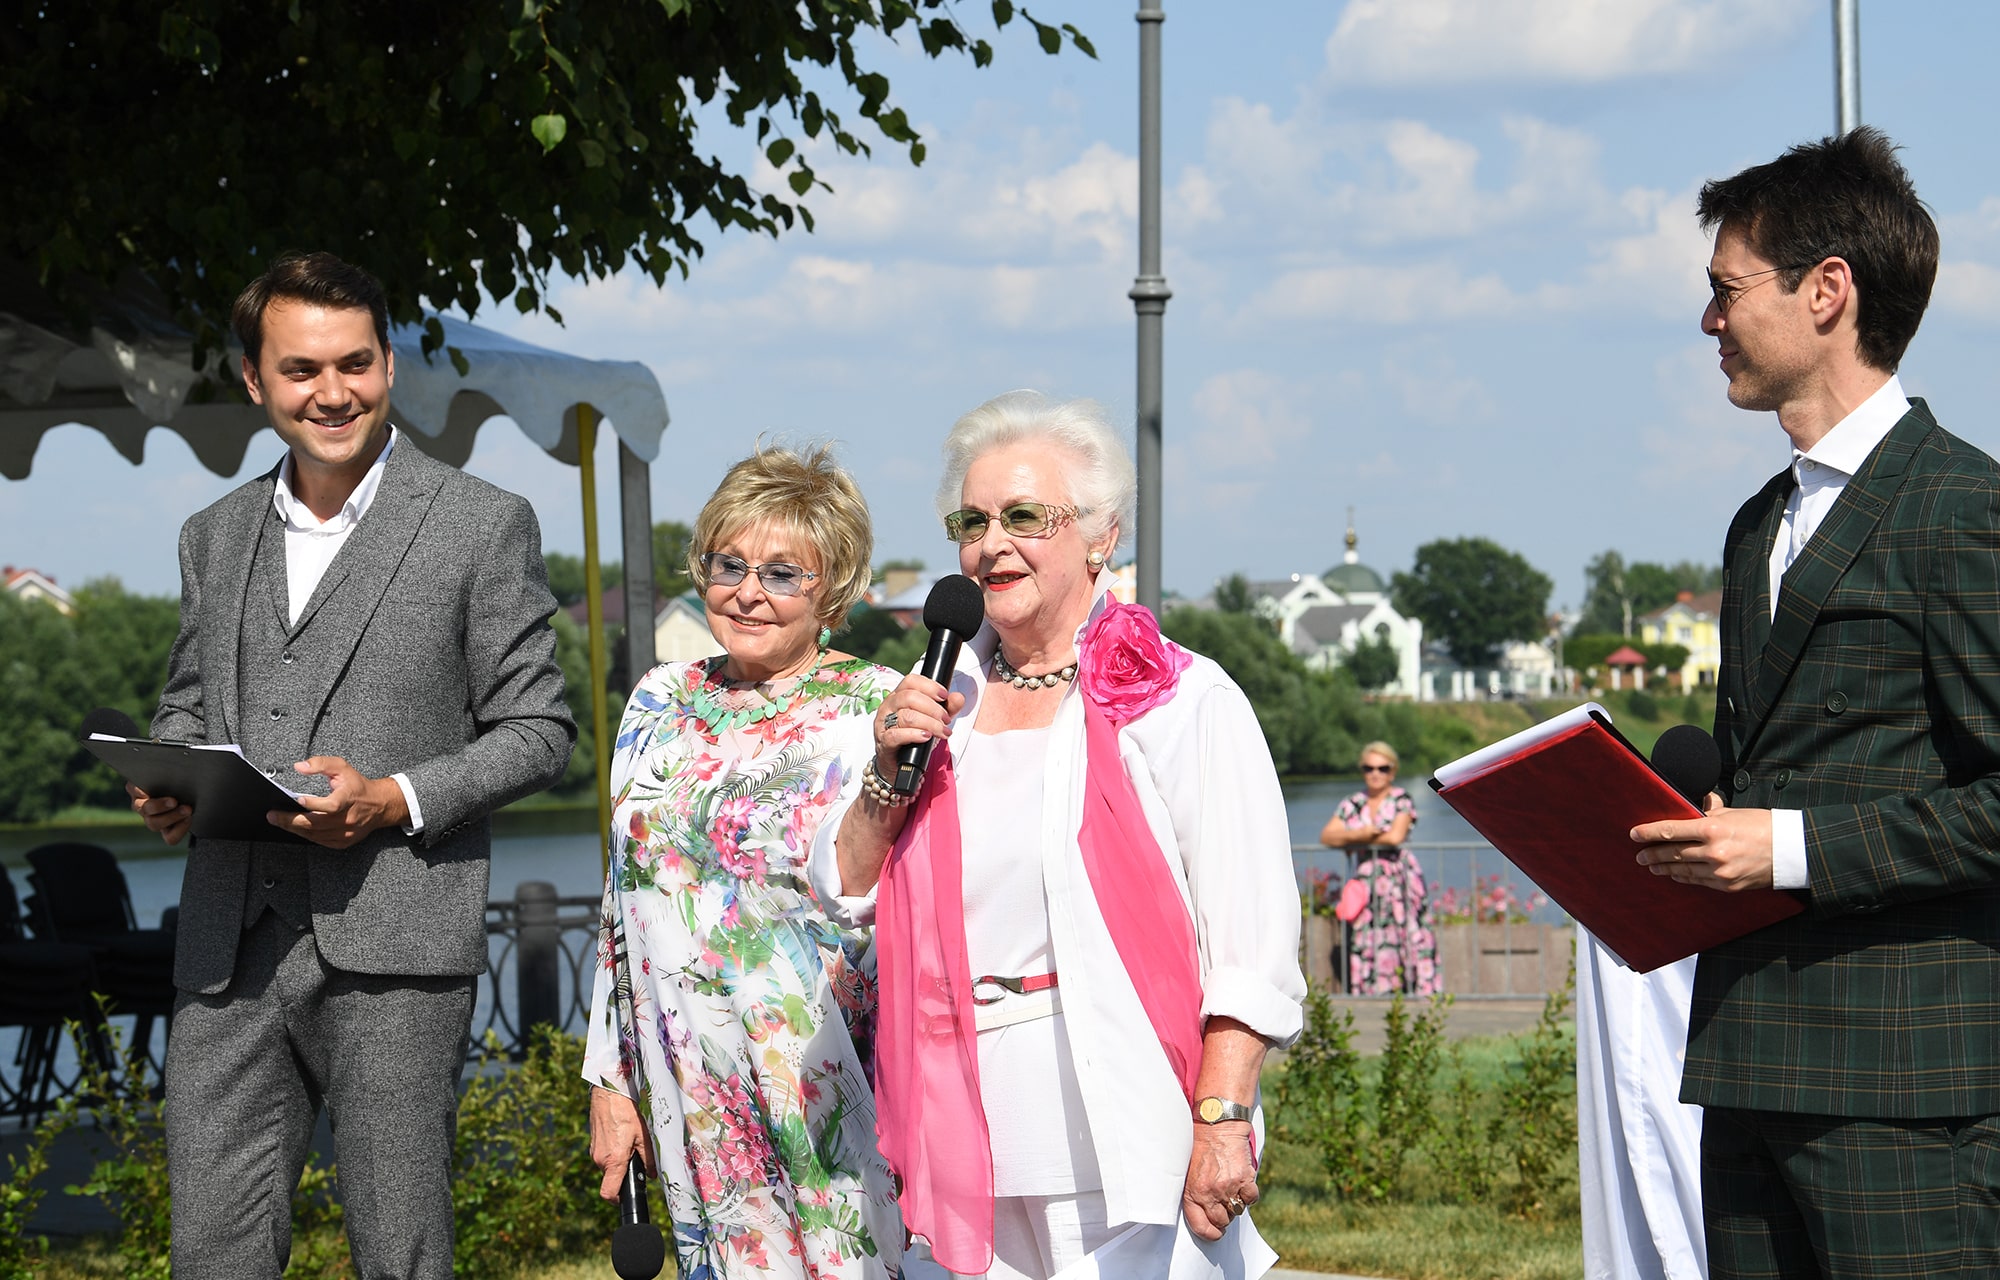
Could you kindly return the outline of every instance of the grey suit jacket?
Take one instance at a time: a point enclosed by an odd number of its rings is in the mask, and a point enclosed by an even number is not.
[[[309,753],[342,757],[370,778],[405,773],[426,822],[418,836],[382,829],[348,850],[197,839],[190,851],[181,901],[175,983],[186,992],[216,993],[233,973],[251,853],[260,846],[305,859],[314,931],[320,953],[336,968],[370,974],[458,977],[483,972],[490,839],[487,816],[494,808],[552,785],[565,769],[577,730],[564,701],[537,521],[527,501],[432,459],[404,439],[391,451],[378,494],[300,613],[314,673]],[[156,736],[216,743],[240,741],[238,646],[259,522],[272,520],[276,467],[188,519],[180,536],[181,619],[153,732]]]

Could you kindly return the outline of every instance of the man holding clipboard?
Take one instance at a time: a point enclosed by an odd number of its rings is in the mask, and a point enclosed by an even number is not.
[[[328,254],[284,255],[241,295],[233,317],[245,385],[289,450],[281,464],[191,518],[181,531],[181,621],[153,734],[190,743],[238,743],[251,765],[299,792],[303,812],[272,812],[272,826],[307,841],[195,839],[186,865],[175,966],[179,995],[165,1074],[175,1277],[277,1280],[290,1248],[290,1204],[321,1103],[333,1112],[346,1222],[359,1275],[444,1280],[452,1274],[451,1166],[457,1098],[477,975],[484,970],[490,811],[559,779],[576,736],[557,666],[537,520],[527,502],[427,457],[388,423],[394,368],[383,289],[369,274]],[[170,844],[186,836],[194,812],[178,798],[134,790],[134,806]]]
[[[1700,955],[1681,1100],[1703,1105],[1702,1189],[1712,1276],[1987,1276],[2000,1274],[2000,769],[2000,466],[1942,429],[1923,401],[1907,398],[1895,372],[1928,302],[1938,262],[1938,234],[1886,137],[1866,127],[1704,186],[1698,214],[1716,233],[1703,331],[1716,338],[1733,405],[1776,414],[1792,445],[1792,462],[1740,510],[1727,532],[1717,735],[1723,758],[1721,796],[1705,818],[1644,824],[1631,832],[1653,873],[1731,893],[1797,892],[1807,911]]]

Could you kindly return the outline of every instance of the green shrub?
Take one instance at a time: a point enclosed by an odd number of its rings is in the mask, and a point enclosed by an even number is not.
[[[1521,1218],[1543,1217],[1550,1207],[1553,1192],[1576,1172],[1575,1039],[1564,1019],[1576,984],[1573,953],[1563,988],[1548,994],[1537,1028],[1520,1038],[1521,1054],[1518,1076],[1502,1096],[1502,1113],[1497,1137],[1518,1178],[1508,1191],[1509,1208]]]
[[[1657,700],[1651,695],[1639,689],[1628,690],[1626,700],[1627,708],[1633,716],[1645,720],[1657,720],[1661,714]]]
[[[507,1071],[484,1071],[501,1050],[489,1035],[486,1058],[460,1101],[453,1186],[456,1238],[454,1274],[479,1280],[512,1276],[523,1264],[551,1262],[605,1244],[614,1221],[595,1193],[602,1177],[589,1158],[588,1087],[575,1069],[584,1052],[581,1039],[542,1025],[533,1032],[525,1061]]]
[[[65,1106],[38,1126],[20,1155],[7,1157],[7,1176],[0,1184],[0,1280],[33,1280],[38,1271],[37,1262],[47,1254],[47,1237],[29,1235],[28,1227],[47,1190],[34,1184],[47,1172],[49,1151],[56,1137],[70,1123],[70,1112]]]
[[[1400,993],[1392,1001],[1386,1016],[1386,1042],[1372,1090],[1362,1088],[1359,1056],[1353,1048],[1354,1023],[1352,1010],[1335,1011],[1325,992],[1313,992],[1307,1004],[1306,1028],[1289,1053],[1276,1090],[1280,1138],[1308,1146],[1318,1153],[1330,1187],[1345,1200],[1387,1201],[1399,1195],[1408,1153],[1422,1146],[1434,1126],[1432,1094],[1449,997],[1440,997],[1411,1019]]]
[[[99,1059],[81,1028],[71,1025],[82,1069],[82,1105],[113,1154],[97,1163],[85,1184],[67,1186],[66,1194],[95,1196],[118,1218],[116,1257],[120,1274],[131,1280],[170,1280],[170,1244],[171,1222],[162,1090],[142,1047],[126,1044],[122,1032],[106,1020],[98,1028],[109,1048],[113,1068]]]

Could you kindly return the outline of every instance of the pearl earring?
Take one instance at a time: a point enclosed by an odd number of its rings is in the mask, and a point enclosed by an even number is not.
[[[1095,569],[1102,567],[1105,561],[1105,557],[1103,553],[1096,551],[1092,551],[1087,555],[1087,560],[1091,568]]]

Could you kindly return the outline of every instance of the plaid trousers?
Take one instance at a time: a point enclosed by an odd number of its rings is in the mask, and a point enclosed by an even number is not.
[[[1882,1120],[1710,1107],[1704,1112],[1701,1159],[1705,1228],[1711,1280],[1933,1280],[2000,1276],[2000,1116]]]

